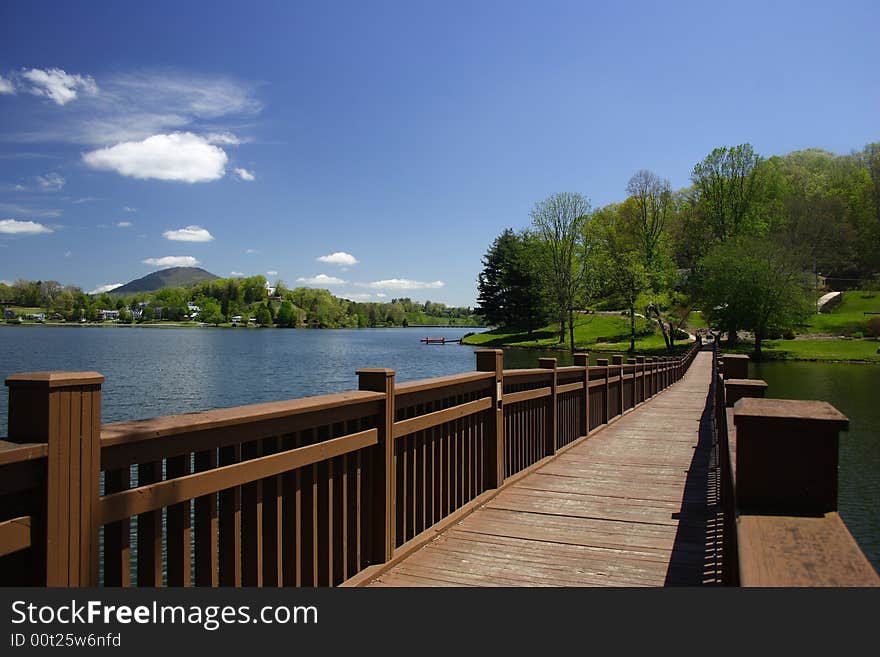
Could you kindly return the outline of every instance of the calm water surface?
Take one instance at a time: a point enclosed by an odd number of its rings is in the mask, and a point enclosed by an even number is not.
[[[850,419],[850,431],[841,434],[839,457],[839,510],[849,529],[876,569],[880,570],[880,365],[791,362],[768,362],[750,365],[750,377],[764,379],[768,384],[767,397],[780,398],[822,400],[828,401]]]
[[[178,328],[0,327],[0,380],[15,372],[50,370],[97,370],[107,378],[103,388],[103,422],[111,422],[294,398],[357,389],[356,369],[382,366],[395,369],[401,381],[459,373],[474,369],[474,348],[457,345],[424,345],[418,341],[425,336],[457,339],[474,328],[433,328],[326,330],[182,329]],[[880,431],[880,366],[775,362],[753,365],[751,375],[769,383],[768,397],[828,400],[850,418],[852,426],[841,442],[840,469],[840,504],[842,517],[873,564],[880,570]],[[514,349],[505,353],[505,367],[533,367],[545,352]],[[5,435],[7,426],[7,393],[0,390],[0,435]],[[560,366],[571,364],[569,354],[560,353]]]

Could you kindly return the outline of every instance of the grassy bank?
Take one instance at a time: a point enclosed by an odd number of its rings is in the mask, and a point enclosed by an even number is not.
[[[857,291],[848,291],[843,293],[841,303],[830,312],[814,313],[798,332],[808,334],[840,335],[867,334],[867,321],[873,317],[880,317],[880,293]]]
[[[607,315],[592,314],[575,317],[575,348],[598,352],[626,352],[629,348],[630,321],[628,317],[617,315]],[[464,344],[489,348],[502,347],[545,349],[570,349],[570,342],[568,332],[564,343],[558,341],[559,336],[558,327],[551,324],[535,331],[530,335],[525,330],[498,329],[468,336],[463,339]],[[643,353],[665,353],[666,349],[662,335],[655,329],[654,325],[643,318],[637,316],[636,323],[637,338],[635,345],[636,351]],[[682,341],[677,346],[686,347],[686,343]]]
[[[765,342],[762,346],[762,360],[840,361],[880,363],[880,340],[872,339],[801,339],[797,340],[775,340]],[[742,342],[733,349],[722,345],[722,351],[739,353],[752,354],[754,349],[753,344],[749,342]]]

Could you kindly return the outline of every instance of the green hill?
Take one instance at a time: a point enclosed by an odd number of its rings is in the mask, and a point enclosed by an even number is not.
[[[111,294],[128,294],[140,292],[152,292],[171,287],[183,287],[206,281],[218,279],[218,276],[198,267],[173,267],[154,272],[143,277],[132,281],[118,288],[112,290]]]

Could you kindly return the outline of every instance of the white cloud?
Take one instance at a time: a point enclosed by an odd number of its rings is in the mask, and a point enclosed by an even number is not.
[[[274,270],[270,270],[265,273],[269,276],[277,276],[278,274],[278,272]]]
[[[207,242],[215,239],[208,230],[196,225],[191,225],[181,229],[173,230],[168,230],[163,233],[163,237],[169,240],[174,241],[201,242]]]
[[[68,258],[72,256],[72,251],[69,250],[64,253],[64,257]]]
[[[44,176],[36,176],[36,180],[41,189],[48,191],[57,191],[64,187],[66,181],[64,177],[56,173],[49,173]]]
[[[344,298],[353,301],[364,301],[372,298],[374,296],[369,293],[356,293],[354,294],[344,295]]]
[[[134,226],[133,222],[129,221],[121,221],[116,223],[116,226],[122,228],[126,228]]]
[[[125,206],[122,208],[124,212],[132,213],[136,212],[136,209],[128,206]]]
[[[234,171],[239,178],[244,181],[252,181],[256,179],[253,173],[243,168],[235,168]]]
[[[39,223],[31,221],[21,221],[13,219],[0,220],[0,234],[17,234],[30,235],[48,233],[54,232],[53,229]]]
[[[124,142],[108,147],[85,153],[82,158],[86,164],[95,168],[115,171],[121,175],[135,178],[180,181],[191,183],[212,181],[224,177],[228,157],[222,149],[209,143],[203,138],[189,132],[178,132],[170,134],[158,134],[136,142]]]
[[[69,74],[62,69],[54,68],[46,70],[36,68],[23,71],[22,77],[29,81],[32,85],[29,91],[34,94],[48,97],[58,105],[62,106],[77,98],[79,89],[94,96],[99,90],[92,76],[84,76],[77,74]]]
[[[312,277],[304,277],[296,278],[297,282],[305,283],[311,285],[339,285],[346,284],[347,281],[331,276],[322,273]]]
[[[209,133],[205,135],[205,139],[212,144],[233,145],[240,145],[242,142],[240,138],[229,132],[224,132],[220,133]]]
[[[199,260],[192,256],[165,256],[158,258],[148,258],[142,261],[145,264],[162,267],[167,267],[184,266],[191,267],[199,264]]]
[[[259,250],[251,248],[247,248],[245,251],[246,254],[259,254],[260,252]]]
[[[0,94],[15,94],[16,92],[15,88],[12,81],[0,76]]]
[[[27,189],[24,185],[18,184],[17,183],[14,187],[14,190],[17,191],[26,191]]]
[[[115,289],[125,284],[122,283],[112,283],[108,284],[102,285],[91,291],[90,290],[89,294],[101,294],[106,292],[110,292],[111,290]]]
[[[244,277],[245,274],[243,272],[231,271],[230,274],[230,276],[235,277]]]
[[[348,266],[356,265],[359,261],[351,254],[339,251],[341,252],[334,252],[328,255],[321,256],[315,259],[324,263]]]
[[[39,218],[54,218],[62,215],[61,209],[37,209],[16,204],[0,202],[0,212],[5,213],[23,215]]]
[[[392,278],[383,280],[366,283],[358,283],[357,286],[378,289],[405,290],[418,289],[438,289],[444,287],[445,283],[441,281],[426,282],[407,279]]]
[[[378,298],[385,298],[388,296],[384,293],[377,293],[375,296]]]

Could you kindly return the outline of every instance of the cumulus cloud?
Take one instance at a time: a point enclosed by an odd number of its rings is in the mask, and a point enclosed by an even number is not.
[[[278,272],[274,270],[270,270],[265,273],[269,276],[277,276],[278,274]]]
[[[244,277],[245,274],[243,272],[231,271],[230,274],[230,276],[235,277]]]
[[[97,94],[98,88],[92,76],[84,76],[77,74],[70,74],[62,69],[54,68],[45,70],[33,68],[35,69],[24,70],[21,75],[32,85],[29,90],[32,94],[48,97],[60,107],[76,99],[80,90],[92,95]]]
[[[63,188],[66,181],[64,177],[56,173],[49,173],[43,176],[36,176],[36,180],[41,189],[48,191],[57,191]]]
[[[100,294],[111,291],[125,284],[121,283],[111,283],[99,286],[93,290],[90,291],[89,294]]]
[[[311,285],[341,285],[347,283],[347,281],[331,276],[321,273],[323,274],[318,274],[312,277],[302,277],[295,279],[299,282]]]
[[[116,227],[125,228],[131,227],[134,225],[133,222],[129,221],[120,221],[116,223]]]
[[[199,260],[192,256],[163,256],[165,257],[153,258],[148,258],[142,261],[144,264],[161,267],[165,267],[186,266],[190,267],[200,264]]]
[[[359,261],[351,254],[340,251],[341,252],[336,252],[316,258],[316,260],[325,263],[346,266],[351,266],[357,264]]]
[[[173,230],[168,230],[162,233],[164,238],[173,241],[200,242],[207,242],[213,240],[214,238],[207,229],[201,227],[196,225],[189,225],[184,228]]]
[[[360,286],[376,289],[406,290],[419,289],[438,289],[444,287],[445,283],[439,280],[431,282],[426,282],[407,279],[392,278],[373,282],[357,284]]]
[[[244,181],[252,181],[256,179],[253,173],[243,168],[235,168],[234,171],[237,176]]]
[[[0,234],[25,235],[31,235],[47,233],[53,233],[53,229],[40,223],[27,220],[23,221],[12,219],[4,219],[0,221]]]
[[[204,138],[189,132],[177,132],[170,134],[157,134],[140,141],[124,142],[108,147],[88,152],[83,155],[84,162],[93,168],[115,171],[121,175],[138,179],[156,179],[191,183],[212,181],[223,177],[228,158],[223,149],[211,144]]]
[[[0,75],[0,94],[15,94],[16,92],[15,88],[11,80],[5,78]]]

